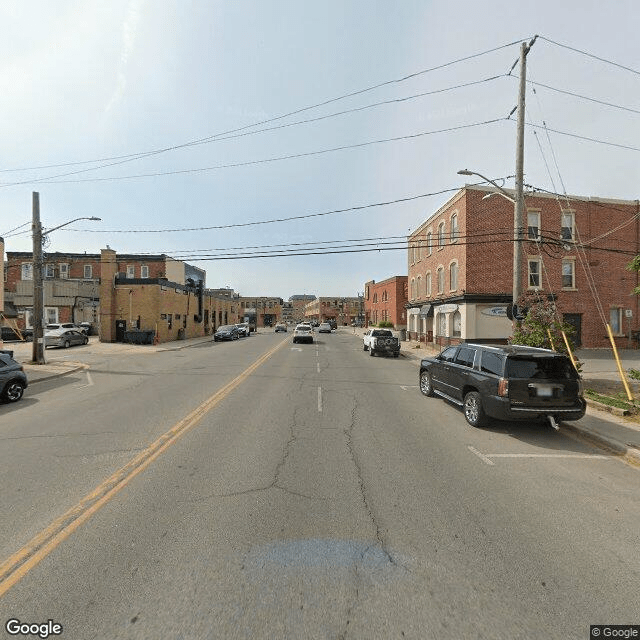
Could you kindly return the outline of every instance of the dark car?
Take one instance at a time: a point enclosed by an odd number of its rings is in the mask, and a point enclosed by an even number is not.
[[[28,385],[27,378],[22,365],[14,360],[9,354],[0,351],[0,397],[7,402],[16,402],[22,398],[24,390]]]
[[[436,357],[423,359],[420,366],[419,381],[420,390],[426,396],[438,395],[463,407],[465,418],[470,425],[478,427],[486,425],[491,418],[501,420],[536,420],[547,418],[555,429],[559,420],[578,420],[584,416],[586,408],[580,376],[567,356],[554,351],[525,346],[511,345],[498,347],[478,344],[465,343],[446,348]]]
[[[240,333],[236,325],[223,325],[218,328],[214,335],[214,341],[236,340],[240,338]]]
[[[12,327],[8,326],[1,326],[0,331],[1,331],[0,336],[3,341],[15,341],[28,340],[30,336],[26,334],[28,333],[32,335],[32,330],[24,330],[16,329]]]

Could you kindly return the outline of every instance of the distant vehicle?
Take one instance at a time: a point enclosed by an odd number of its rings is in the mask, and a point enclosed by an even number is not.
[[[82,323],[86,326],[79,325],[71,322],[67,323],[51,323],[47,324],[45,328],[46,330],[71,329],[79,331],[87,335],[89,334],[90,324],[88,323]],[[88,325],[88,329],[86,325]]]
[[[78,325],[80,329],[86,335],[92,335],[94,330],[93,329],[92,324],[89,322],[82,322]]]
[[[288,332],[286,324],[280,323],[279,323],[275,325],[275,332]]]
[[[394,337],[391,331],[387,329],[370,329],[365,332],[363,336],[363,351],[369,351],[371,356],[378,354],[390,354],[397,358],[400,353],[400,344],[398,338]]]
[[[234,325],[223,325],[218,328],[214,335],[214,341],[236,340],[240,338],[238,328]]]
[[[5,353],[0,352],[0,397],[7,402],[16,402],[22,398],[24,390],[28,385],[27,378],[22,365]]]
[[[332,330],[337,330],[337,321],[335,318],[331,318],[327,321],[330,325]]]
[[[84,345],[88,343],[88,337],[80,331],[75,329],[53,329],[44,333],[44,347],[60,347],[67,348],[74,345]]]
[[[557,420],[578,420],[584,416],[586,409],[582,382],[570,359],[566,355],[550,350],[518,345],[498,346],[465,343],[446,348],[436,357],[422,359],[420,368],[419,384],[422,394],[426,396],[438,395],[462,407],[467,422],[474,427],[486,426],[491,418],[501,420],[538,420],[547,418],[552,426],[557,429]]]
[[[331,324],[328,322],[322,322],[324,323],[320,323],[318,330],[319,333],[331,333],[332,329]]]
[[[238,330],[240,336],[243,337],[249,337],[250,335],[250,327],[248,323],[240,323],[235,325]]]
[[[293,343],[306,342],[313,343],[313,334],[311,326],[307,324],[300,324],[296,326],[293,335]]]

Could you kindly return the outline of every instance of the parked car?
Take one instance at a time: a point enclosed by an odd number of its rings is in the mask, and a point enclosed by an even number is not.
[[[298,324],[295,329],[293,335],[293,343],[304,342],[308,342],[313,343],[313,334],[311,326],[307,324]]]
[[[16,402],[22,398],[24,390],[28,385],[27,378],[22,365],[16,361],[7,353],[0,352],[0,397],[7,402]]]
[[[318,333],[331,333],[332,329],[331,324],[327,322],[324,322],[320,324],[318,329]]]
[[[69,322],[70,323],[50,323],[46,325],[45,330],[67,329],[71,329],[82,332],[83,334],[88,335],[88,329],[84,326]],[[89,324],[87,323],[83,323],[84,325]]]
[[[26,341],[32,339],[32,330],[28,329],[20,330],[22,329],[15,329],[9,326],[3,326],[0,328],[1,332],[0,336],[3,341],[17,341],[24,340]]]
[[[249,337],[250,335],[250,331],[249,324],[247,323],[239,323],[234,326],[237,328],[239,336],[242,337]]]
[[[279,323],[275,325],[275,332],[287,332],[288,330],[286,324],[283,323]]]
[[[74,329],[53,329],[45,332],[44,337],[44,347],[60,347],[67,348],[74,345],[84,345],[88,343],[88,337],[81,331]]]
[[[371,356],[378,354],[390,354],[397,358],[400,353],[400,343],[397,337],[394,337],[390,329],[369,329],[363,335],[363,351],[369,351]]]
[[[586,408],[580,376],[567,356],[551,350],[516,345],[494,346],[466,343],[446,348],[436,357],[423,359],[420,366],[419,383],[421,392],[426,396],[438,395],[462,407],[467,423],[478,428],[487,425],[491,418],[501,420],[534,420],[547,418],[555,429],[559,420],[578,420],[584,416]]]
[[[218,328],[214,335],[214,341],[235,340],[239,339],[239,332],[238,328],[234,325],[223,325]]]
[[[94,330],[91,323],[89,322],[81,322],[78,326],[80,330],[88,336],[93,335],[94,331]]]

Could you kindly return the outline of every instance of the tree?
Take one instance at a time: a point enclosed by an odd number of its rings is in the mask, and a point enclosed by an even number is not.
[[[563,353],[567,353],[567,348],[561,332],[565,332],[572,351],[574,350],[574,344],[572,338],[574,331],[572,325],[562,322],[560,313],[552,296],[543,296],[536,292],[531,292],[523,295],[518,301],[518,307],[526,310],[526,317],[519,322],[509,343],[551,349]]]
[[[640,270],[640,255],[636,255],[633,259],[627,266],[627,270],[639,272]],[[640,295],[640,286],[633,289],[632,293],[636,295]]]

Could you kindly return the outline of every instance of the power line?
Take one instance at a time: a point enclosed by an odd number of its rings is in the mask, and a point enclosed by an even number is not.
[[[58,166],[69,166],[106,161],[110,163],[87,169],[81,171],[92,171],[133,161],[147,157],[205,143],[214,140],[219,137],[244,131],[251,128],[273,122],[346,99],[367,93],[383,87],[401,83],[428,73],[439,70],[519,44],[522,40],[518,40],[483,51],[409,74],[399,78],[385,81],[304,107],[298,108],[284,114],[256,122],[237,128],[178,144],[142,152],[88,161],[83,161],[27,168],[21,170],[32,170],[44,168],[54,168]],[[43,180],[62,176],[52,176]]]
[[[538,125],[533,123],[527,122],[527,126],[537,129],[542,129],[546,131],[550,131],[558,134],[603,145],[635,151],[640,151],[640,148],[595,138],[564,131],[552,128],[545,125]]]
[[[45,179],[31,180],[0,184],[0,187],[9,187],[37,182],[47,184],[82,183],[126,180],[150,177],[157,177],[170,175],[191,174],[230,168],[235,168],[321,155],[334,152],[405,140],[409,140],[431,135],[456,131],[493,124],[507,120],[505,117],[462,125],[438,130],[428,131],[382,139],[372,140],[365,142],[302,153],[214,166],[180,170],[100,178],[87,178],[71,180],[50,180]]]
[[[537,36],[549,43],[553,44],[559,47],[567,49],[583,55],[611,65],[630,72],[640,76],[640,71],[637,70],[595,55],[585,51],[557,42],[543,36]]]

